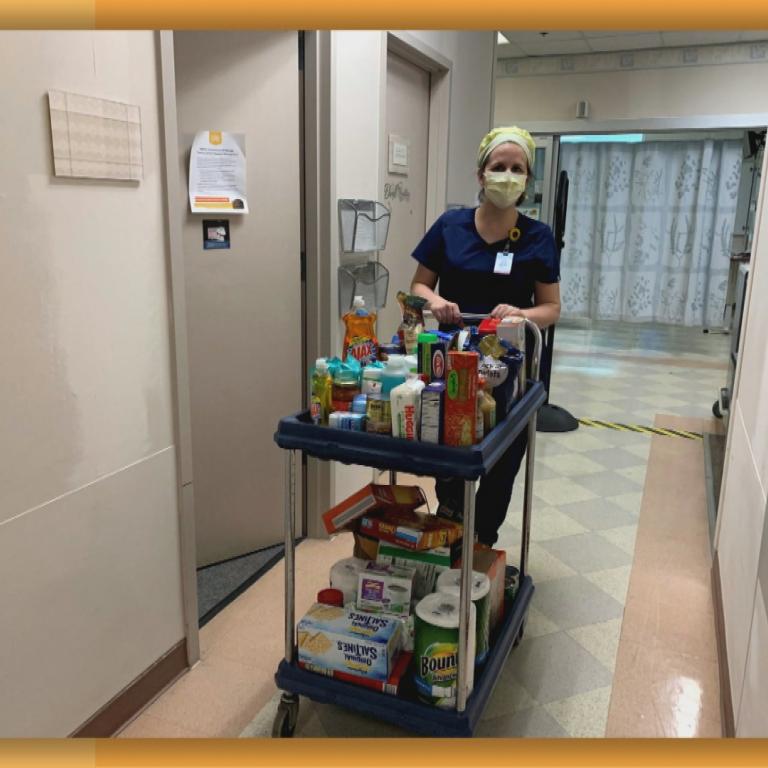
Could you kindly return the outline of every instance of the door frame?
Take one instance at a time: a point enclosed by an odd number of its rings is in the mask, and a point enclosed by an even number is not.
[[[181,180],[178,168],[178,131],[173,31],[164,30],[156,33],[160,52],[161,109],[162,133],[161,147],[164,170],[169,292],[170,306],[174,419],[174,431],[176,450],[178,511],[183,614],[187,661],[190,667],[200,660],[199,625],[198,616],[196,532],[193,489],[189,362],[187,336],[186,290],[182,223],[184,212],[181,203]]]

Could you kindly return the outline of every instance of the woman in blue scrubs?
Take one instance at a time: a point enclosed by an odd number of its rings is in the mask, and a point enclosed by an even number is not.
[[[542,329],[557,322],[560,314],[559,277],[554,239],[550,227],[520,213],[516,208],[523,200],[526,184],[533,171],[535,145],[528,131],[515,127],[493,129],[481,140],[477,160],[477,175],[480,186],[480,205],[474,208],[450,210],[439,216],[412,254],[418,263],[410,291],[427,299],[427,307],[444,328],[461,324],[460,313],[489,314],[493,317],[522,316],[532,320]],[[480,543],[491,547],[496,541],[510,502],[514,481],[525,451],[528,434],[524,431],[480,484],[476,499],[476,533]],[[436,490],[440,505],[439,514],[455,518],[460,517],[463,507],[463,480],[436,480]]]

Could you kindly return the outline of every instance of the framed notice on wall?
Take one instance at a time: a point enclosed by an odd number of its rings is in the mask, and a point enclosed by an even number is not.
[[[246,189],[245,140],[244,134],[237,134],[213,130],[197,132],[191,150],[189,172],[189,195],[190,209],[192,213],[211,213],[244,214],[248,212]]]

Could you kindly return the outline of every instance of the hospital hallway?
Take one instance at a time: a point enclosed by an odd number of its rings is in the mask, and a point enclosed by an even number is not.
[[[577,431],[563,434],[538,434],[529,569],[536,586],[523,641],[510,655],[475,735],[490,737],[720,737],[720,688],[710,576],[711,562],[702,433],[724,431],[710,409],[726,379],[729,336],[702,334],[701,328],[597,323],[588,328],[565,324],[557,329],[551,400],[581,419],[601,421],[603,425],[582,424]],[[119,734],[123,737],[269,737],[278,698],[273,676],[283,652],[283,566],[280,562],[200,630],[202,660],[162,694]],[[351,712],[302,699],[296,737],[406,736],[410,734]],[[330,542],[306,540],[297,547],[297,615],[308,609],[334,561],[352,554],[352,535],[343,533]],[[497,547],[507,550],[510,564],[518,561],[523,487],[519,480]],[[671,428],[680,434],[654,434],[613,425]]]

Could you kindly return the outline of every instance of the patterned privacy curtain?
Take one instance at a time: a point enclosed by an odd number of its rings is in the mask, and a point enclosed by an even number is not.
[[[561,262],[563,316],[638,322],[649,321],[687,325],[716,325],[722,322],[731,244],[741,167],[741,142],[729,140],[705,140],[697,141],[662,141],[634,144],[608,143],[561,144],[561,167],[568,172],[570,184],[564,249]]]

